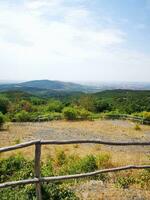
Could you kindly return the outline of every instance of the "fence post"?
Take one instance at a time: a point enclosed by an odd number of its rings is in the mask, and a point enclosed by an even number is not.
[[[40,177],[40,164],[41,150],[41,143],[40,141],[36,143],[35,144],[35,177],[39,179]],[[39,183],[37,183],[35,184],[36,188],[36,192],[37,200],[42,200],[41,185],[40,181]]]

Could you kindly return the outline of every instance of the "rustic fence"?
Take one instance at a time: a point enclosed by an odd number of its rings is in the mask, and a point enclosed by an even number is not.
[[[102,117],[105,119],[115,119],[128,120],[136,122],[147,125],[150,125],[150,120],[143,117],[138,116],[134,116],[125,114],[108,114],[110,113],[106,114]]]
[[[108,141],[94,140],[90,140],[84,139],[86,140],[63,140],[59,141],[55,140],[37,140],[19,144],[13,146],[5,147],[0,148],[0,153],[27,147],[34,145],[35,145],[35,171],[34,169],[35,177],[31,179],[30,179],[15,181],[2,183],[0,184],[0,188],[5,188],[5,187],[21,185],[31,184],[35,184],[36,188],[36,190],[37,200],[42,200],[41,185],[42,183],[47,182],[61,181],[64,180],[81,178],[93,176],[103,173],[114,172],[123,170],[134,169],[145,169],[150,168],[150,165],[131,165],[113,168],[99,170],[92,172],[80,174],[61,176],[45,177],[41,177],[40,172],[40,168],[41,150],[41,146],[44,145],[56,145],[75,144],[81,144],[86,143],[101,144],[105,145],[122,146],[150,146],[150,141],[146,142],[114,142]]]

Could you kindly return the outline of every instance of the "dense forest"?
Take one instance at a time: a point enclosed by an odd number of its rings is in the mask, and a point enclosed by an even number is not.
[[[83,120],[88,119],[90,120],[101,117],[102,115],[109,114],[124,114],[135,115],[143,117],[146,119],[150,119],[150,91],[143,91],[121,90],[110,90],[92,94],[78,93],[65,93],[60,95],[57,93],[51,97],[44,97],[44,98],[20,91],[9,91],[0,93],[0,121],[1,125],[4,121],[20,122],[35,121],[44,121],[64,119],[73,120]]]

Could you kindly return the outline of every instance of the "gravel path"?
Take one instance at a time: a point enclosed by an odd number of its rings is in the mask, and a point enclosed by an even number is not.
[[[150,130],[146,131],[142,136],[142,133],[140,137],[136,135],[130,136],[124,131],[119,133],[120,129],[133,129],[135,125],[134,123],[128,121],[116,120],[109,120],[109,125],[115,127],[116,127],[116,131],[112,134],[106,134],[100,129],[95,129],[93,124],[93,128],[88,129],[88,127],[76,126],[70,127],[66,126],[62,128],[58,126],[54,126],[54,127],[50,124],[48,128],[39,129],[34,132],[34,139],[56,140],[78,139],[98,139],[110,141],[129,141],[133,142],[140,141],[145,141],[150,140]],[[118,147],[112,146],[105,146],[103,148],[110,149],[108,150],[118,151],[118,150],[123,152],[126,151],[130,152],[131,151],[141,152],[141,151],[146,153],[149,154],[150,152],[150,147],[141,147],[139,146],[135,148],[135,146],[122,147],[116,146]],[[98,125],[98,122],[99,121],[95,122],[96,126]],[[101,120],[99,123],[102,123]]]
[[[81,185],[77,185],[73,188],[74,190],[78,195],[80,199],[81,200],[150,200],[150,191],[144,191],[140,189],[131,189],[133,188],[127,189],[123,189],[115,188],[114,185],[109,184],[105,184],[101,181],[98,181],[92,180],[85,183],[84,183]]]

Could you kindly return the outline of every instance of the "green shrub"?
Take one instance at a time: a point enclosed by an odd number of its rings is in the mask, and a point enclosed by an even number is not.
[[[27,161],[26,159],[19,155],[15,156],[12,156],[6,159],[4,159],[0,160],[0,182],[10,181],[15,180],[19,180],[33,178],[34,174],[33,170],[34,168],[34,162],[32,161]],[[51,199],[54,200],[59,200],[57,199],[64,200],[78,200],[78,199],[72,191],[59,183],[60,184],[45,183],[47,184],[42,184],[42,194],[43,200]],[[35,186],[33,185],[26,185],[24,186],[18,186],[10,188],[7,188],[1,189],[1,195],[0,199],[3,200],[9,199],[14,200],[36,200]],[[48,161],[47,163],[42,165],[42,171],[41,169],[42,176],[53,176],[52,162]]]
[[[63,105],[61,101],[55,100],[51,100],[50,102],[49,100],[47,111],[54,112],[61,112],[64,106]]]
[[[64,164],[60,170],[60,174],[74,174],[81,173],[85,172],[85,173],[94,171],[98,168],[96,163],[96,159],[93,155],[89,155],[87,156],[83,157],[85,158],[80,158],[76,156],[69,156],[67,160]]]
[[[142,170],[139,175],[136,181],[142,188],[147,188],[145,189],[150,188],[150,169],[144,169],[146,170]]]
[[[134,127],[134,128],[136,131],[141,130],[141,126],[140,128],[139,124],[136,124]]]
[[[15,139],[14,143],[17,144],[21,143],[21,142],[20,138],[16,138],[18,139]]]
[[[94,96],[90,95],[85,95],[85,94],[81,96],[78,100],[78,101],[77,105],[80,106],[85,109],[91,112],[94,112],[95,110],[95,100],[96,100]]]
[[[5,117],[0,111],[0,130],[2,128],[4,123],[5,123]]]
[[[42,188],[43,200],[49,200],[47,199],[56,200],[79,200],[79,198],[75,195],[73,191],[70,190],[72,189],[69,189],[63,185],[58,184],[54,184],[50,183],[48,184],[44,184]]]
[[[27,185],[23,187],[21,186],[14,187],[10,188],[7,188],[1,189],[1,200],[8,200],[6,199],[15,200],[36,200],[35,187],[33,185],[29,186],[31,185]]]
[[[3,114],[7,113],[7,112],[9,108],[10,102],[8,98],[1,96],[0,97],[0,112],[4,113]]]
[[[66,153],[65,155],[64,151],[58,151],[56,154],[56,161],[57,165],[61,166],[65,163],[67,158],[66,157]]]
[[[101,100],[96,100],[94,104],[95,110],[95,112],[100,113],[98,112],[102,112],[111,111],[111,107],[108,103]]]
[[[150,112],[141,112],[143,113],[138,114],[146,120],[150,120]]]
[[[29,101],[25,100],[21,100],[19,103],[18,108],[21,112],[22,110],[27,112],[31,112],[32,110],[32,105]]]
[[[91,114],[92,113],[83,108],[78,108],[77,111],[78,119],[84,120],[89,119],[89,117]]]
[[[52,162],[51,157],[46,163],[42,164],[41,171],[41,175],[45,177],[48,176],[54,176],[54,174]]]
[[[75,108],[71,107],[65,107],[63,110],[64,117],[68,120],[76,120],[78,116],[77,110]]]
[[[42,105],[46,104],[46,100],[44,99],[43,99],[36,97],[32,97],[31,96],[30,101],[32,104],[32,105],[39,106],[37,105]]]
[[[87,110],[83,108],[79,107],[65,107],[63,110],[64,117],[68,120],[77,120],[77,119],[81,120],[85,120],[90,118],[91,112],[90,112]]]
[[[87,156],[82,159],[81,159],[80,163],[81,169],[82,172],[86,172],[85,173],[94,171],[98,169],[96,162],[96,157],[92,155],[89,155]]]
[[[88,120],[94,121],[94,120],[103,118],[103,115],[98,113],[90,113],[89,117],[88,115]]]
[[[68,174],[72,174],[81,173],[80,161],[79,157],[75,155],[70,155],[72,156],[68,156],[65,163],[63,164],[58,173],[58,174],[63,175]]]
[[[48,184],[43,184],[42,187],[42,199],[45,200],[79,200],[79,198],[75,195],[73,191],[70,189],[64,186],[59,184],[54,184],[50,183]],[[7,200],[5,199],[16,200],[36,200],[35,186],[33,185],[27,185],[23,187],[21,186],[11,188],[1,189],[1,200]]]
[[[130,188],[128,187],[136,182],[135,178],[131,176],[126,176],[128,177],[117,177],[117,178],[115,182],[116,187],[125,189],[128,188]]]
[[[54,112],[52,113],[49,114],[49,115],[51,118],[51,120],[59,120],[63,119],[63,114],[62,113]]]
[[[111,158],[109,154],[101,154],[97,156],[96,159],[98,168],[106,168],[112,166],[111,159],[110,161]]]
[[[15,180],[19,180],[21,178],[27,178],[31,177],[32,174],[33,176],[33,163],[32,161],[28,161],[24,159],[21,155],[16,155],[18,156],[10,156],[9,158],[0,160],[0,182],[2,182],[14,179]]]
[[[23,110],[21,111],[16,114],[15,115],[13,121],[20,122],[26,122],[30,121],[31,117],[30,113],[27,112]]]

